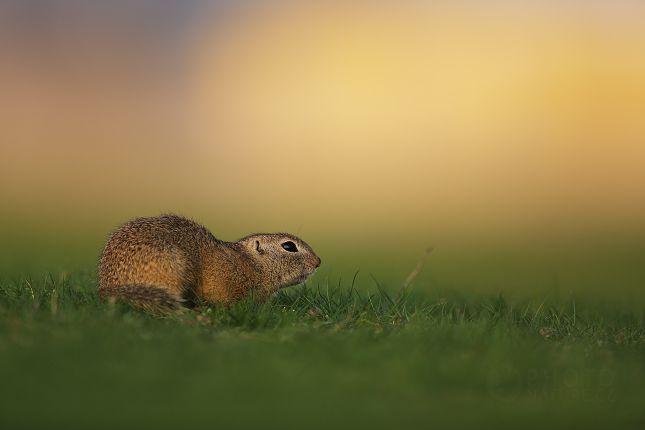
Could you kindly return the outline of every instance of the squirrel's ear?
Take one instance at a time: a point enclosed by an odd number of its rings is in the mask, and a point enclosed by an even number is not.
[[[262,254],[264,254],[264,250],[263,249],[260,245],[260,241],[259,240],[255,240],[254,245],[254,249],[257,253]]]

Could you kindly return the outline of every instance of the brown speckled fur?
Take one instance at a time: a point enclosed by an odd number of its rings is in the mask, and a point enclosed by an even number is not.
[[[110,236],[103,251],[99,266],[99,296],[103,298],[112,297],[130,302],[145,310],[161,313],[182,308],[181,302],[189,298],[209,302],[231,303],[241,300],[252,291],[256,300],[263,301],[280,289],[301,283],[319,267],[321,261],[306,243],[294,236],[285,233],[252,235],[235,242],[225,242],[217,239],[203,226],[189,219],[170,214],[157,217],[135,219],[125,224]],[[297,252],[290,252],[281,246],[286,242],[293,242],[297,248]]]

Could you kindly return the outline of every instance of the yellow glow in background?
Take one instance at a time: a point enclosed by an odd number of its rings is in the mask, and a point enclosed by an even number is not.
[[[172,210],[202,221],[221,239],[232,240],[255,231],[290,231],[310,243],[324,261],[317,281],[348,279],[360,268],[367,286],[369,272],[394,289],[404,280],[427,245],[436,246],[417,282],[419,288],[463,288],[541,296],[555,289],[642,297],[645,221],[645,7],[635,2],[485,2],[243,2],[230,7],[195,8],[181,42],[121,31],[110,18],[73,14],[50,17],[48,44],[44,48],[11,25],[0,31],[0,46],[6,54],[0,78],[5,94],[0,110],[2,125],[2,269],[41,267],[43,262],[70,268],[91,267],[108,232],[127,219]],[[15,16],[5,10],[5,24]]]

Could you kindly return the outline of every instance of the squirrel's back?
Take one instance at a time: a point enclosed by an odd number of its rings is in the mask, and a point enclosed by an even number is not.
[[[103,251],[99,266],[99,294],[101,298],[112,297],[133,303],[139,307],[156,312],[180,308],[182,301],[188,299],[226,303],[234,302],[246,297],[252,290],[257,300],[265,300],[271,293],[283,288],[303,282],[320,264],[320,260],[306,243],[289,234],[256,234],[232,243],[218,240],[203,226],[186,218],[171,214],[157,217],[135,219],[125,224],[110,236]]]

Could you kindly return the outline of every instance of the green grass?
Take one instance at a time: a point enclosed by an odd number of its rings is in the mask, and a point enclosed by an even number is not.
[[[363,292],[355,285],[295,287],[260,306],[248,300],[229,309],[199,307],[179,318],[155,318],[124,305],[111,306],[96,299],[94,277],[86,275],[78,277],[5,279],[0,285],[0,428],[233,428],[327,429],[340,428],[588,428],[641,428],[645,420],[645,337],[642,311],[625,313],[609,304],[596,308],[569,302],[514,303],[501,297],[464,297],[455,292],[437,298],[412,293],[395,302],[385,291]]]

